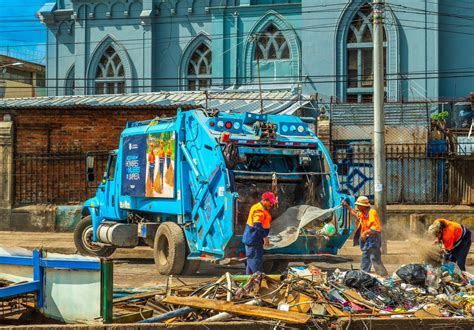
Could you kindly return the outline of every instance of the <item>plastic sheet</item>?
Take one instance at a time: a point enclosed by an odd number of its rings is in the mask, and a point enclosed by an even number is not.
[[[311,224],[321,227],[329,220],[332,218],[332,215],[336,208],[324,209],[307,205],[300,205],[298,206],[290,207],[279,217],[272,222],[268,238],[269,238],[270,245],[265,249],[271,249],[287,247],[297,240],[301,232],[301,229]]]

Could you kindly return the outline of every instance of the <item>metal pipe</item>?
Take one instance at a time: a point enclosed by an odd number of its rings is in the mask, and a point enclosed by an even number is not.
[[[102,316],[103,322],[107,324],[113,322],[113,261],[111,260],[101,259],[101,275],[102,279],[101,283],[102,287],[101,294],[102,292],[102,305],[101,303],[102,311]]]
[[[154,323],[163,322],[169,319],[185,315],[195,311],[195,309],[190,307],[184,307],[176,310],[165,313],[158,316],[139,321],[136,323]]]

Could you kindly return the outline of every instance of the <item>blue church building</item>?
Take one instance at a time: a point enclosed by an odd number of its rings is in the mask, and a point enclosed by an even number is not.
[[[373,89],[372,44],[372,3],[366,0],[58,0],[44,4],[37,15],[48,28],[47,49],[47,85],[49,95],[85,95],[190,90],[257,89],[260,83],[264,90],[292,90],[346,103],[358,103],[371,102]],[[468,73],[474,69],[474,37],[473,32],[474,2],[445,0],[386,0],[385,13],[384,51],[386,75],[386,97],[388,101],[444,100],[464,98],[472,91],[474,75]]]

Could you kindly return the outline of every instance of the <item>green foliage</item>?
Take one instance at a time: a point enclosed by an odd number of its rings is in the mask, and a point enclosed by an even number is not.
[[[443,121],[447,119],[449,115],[450,114],[446,111],[444,111],[437,114],[432,114],[431,119],[435,121]]]

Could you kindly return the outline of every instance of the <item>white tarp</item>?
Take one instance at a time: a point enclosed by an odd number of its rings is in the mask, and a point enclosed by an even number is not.
[[[301,233],[301,229],[313,223],[319,227],[332,218],[332,215],[336,208],[324,209],[307,205],[300,205],[298,206],[290,207],[279,217],[272,222],[268,238],[269,238],[270,245],[264,249],[271,249],[287,247],[296,241]]]

